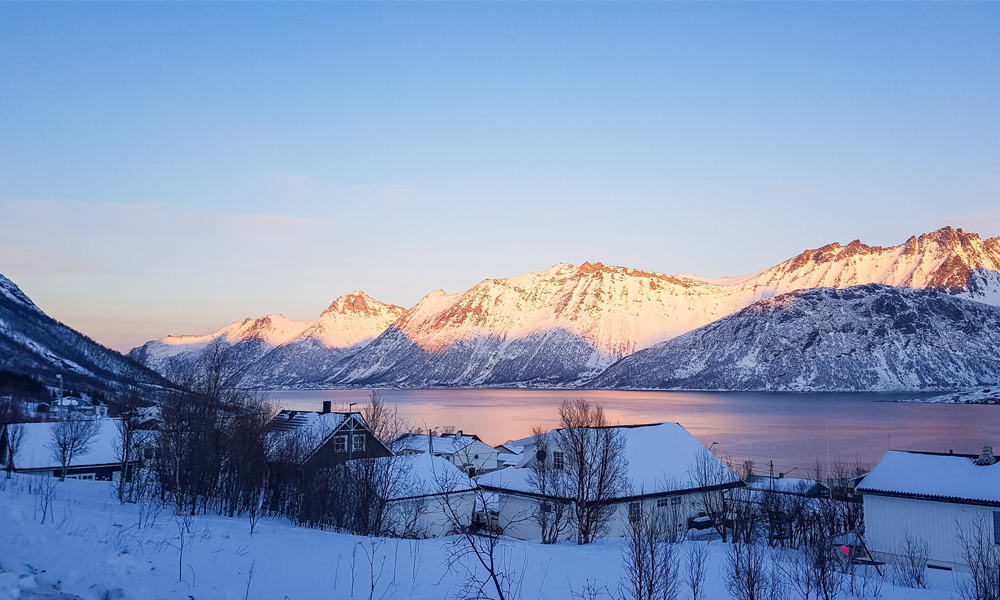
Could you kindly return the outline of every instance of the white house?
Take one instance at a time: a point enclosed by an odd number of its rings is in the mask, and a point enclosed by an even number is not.
[[[388,502],[389,518],[394,534],[404,537],[435,537],[449,533],[459,525],[466,528],[471,520],[475,503],[475,482],[446,459],[438,456],[422,453],[394,457],[379,460],[392,460],[404,472],[402,485],[397,486]]]
[[[984,525],[993,543],[1000,543],[1000,469],[990,447],[985,447],[981,456],[890,451],[856,488],[863,496],[866,543],[869,549],[878,559],[891,560],[902,554],[907,538],[929,546],[929,566],[966,569],[959,541],[959,528],[968,533],[978,523]]]
[[[619,508],[609,530],[609,536],[621,536],[628,528],[630,515],[638,514],[638,507],[668,511],[679,527],[685,527],[688,518],[697,516],[699,494],[721,492],[744,485],[735,474],[679,424],[674,422],[614,427],[624,436],[628,471],[626,476],[631,485],[631,492],[610,502]],[[535,539],[541,536],[540,526],[530,517],[548,503],[555,502],[569,503],[571,498],[540,494],[531,483],[532,464],[539,458],[532,443],[527,438],[518,442],[524,443],[524,457],[518,466],[504,469],[478,477],[477,482],[481,488],[496,493],[500,514],[500,524],[506,534],[521,539]],[[560,430],[549,431],[551,454],[544,459],[551,460],[555,468],[563,468],[564,455],[559,449]],[[699,465],[712,473],[713,479],[708,486],[696,474]]]
[[[445,458],[454,465],[472,477],[480,474],[498,470],[498,451],[480,440],[478,436],[463,434],[462,430],[455,433],[436,436],[432,434],[407,434],[397,439],[393,444],[393,448],[400,454],[415,454],[428,453]]]
[[[59,422],[34,422],[8,425],[0,433],[0,461],[5,469],[10,460],[9,443],[9,428],[17,426],[21,430],[19,447],[13,457],[13,470],[19,473],[50,476],[60,476],[62,467],[51,447],[53,440],[53,430],[59,426]],[[121,468],[120,458],[115,445],[120,443],[120,435],[116,426],[117,419],[97,419],[98,427],[97,433],[90,441],[88,451],[72,457],[66,477],[75,479],[106,480],[118,479]]]

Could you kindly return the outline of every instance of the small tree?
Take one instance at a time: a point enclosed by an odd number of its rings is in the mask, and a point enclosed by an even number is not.
[[[100,432],[100,423],[93,420],[85,420],[75,416],[71,416],[65,420],[57,422],[52,428],[51,439],[47,447],[52,451],[54,459],[61,465],[61,472],[60,481],[65,481],[69,467],[73,459],[89,452],[93,438]]]
[[[968,528],[963,528],[959,523],[957,536],[961,549],[961,555],[969,568],[970,578],[959,581],[959,590],[962,600],[1000,600],[1000,547],[995,543],[993,527],[986,517],[983,516],[974,520]]]
[[[690,596],[691,600],[704,600],[706,596],[705,588],[707,576],[707,572],[708,546],[699,542],[690,542],[686,566],[685,581],[690,592]]]
[[[732,597],[738,600],[780,600],[787,596],[782,578],[768,546],[755,539],[748,541],[734,539],[727,554],[726,573],[726,586]]]
[[[729,468],[706,449],[701,449],[695,459],[691,475],[697,486],[706,490],[695,497],[698,506],[711,520],[715,528],[725,543],[728,538],[728,527],[731,510],[731,498],[724,486],[735,481],[735,475]]]

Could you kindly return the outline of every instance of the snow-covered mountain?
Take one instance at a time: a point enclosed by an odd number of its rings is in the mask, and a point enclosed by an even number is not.
[[[203,354],[206,348],[213,342],[224,343],[230,359],[242,368],[250,365],[271,350],[297,336],[312,323],[305,321],[295,321],[281,315],[269,315],[261,318],[247,318],[242,321],[237,321],[212,333],[201,335],[170,336],[149,342],[130,352],[134,356],[143,356],[146,364],[158,372],[173,380],[182,379],[184,374]]]
[[[314,321],[296,321],[279,314],[235,322],[210,334],[171,336],[148,342],[132,352],[137,356],[143,354],[148,365],[169,378],[181,379],[202,356],[206,348],[213,343],[223,344],[227,356],[241,373],[241,382],[252,387],[276,388],[289,385],[304,386],[319,386],[334,373],[339,362],[355,353],[384,331],[405,312],[404,308],[379,302],[359,290],[338,298]]]
[[[352,356],[381,334],[406,312],[402,307],[383,303],[376,300],[359,290],[338,298],[311,324],[295,337],[285,342],[266,354],[248,368],[244,377],[244,383],[258,388],[275,389],[291,386],[321,386],[328,384],[343,360]]]
[[[66,386],[81,390],[93,388],[105,390],[113,383],[119,381],[123,372],[137,370],[149,383],[160,384],[165,383],[158,375],[139,367],[120,354],[97,343],[86,336],[48,316],[39,308],[10,280],[0,274],[0,368],[35,376],[50,386],[57,385],[56,375],[62,373]]]
[[[955,389],[999,382],[1000,373],[1000,309],[936,289],[909,289],[870,284],[844,289],[819,289],[794,292],[759,302],[735,314],[674,339],[636,353],[615,364],[589,385],[596,388],[645,389],[818,391],[909,391]]]
[[[546,271],[504,279],[487,279],[464,293],[450,295],[438,290],[423,298],[407,315],[369,346],[348,361],[334,380],[341,385],[424,386],[569,386],[596,375],[621,358],[730,315],[758,301],[792,291],[824,287],[843,288],[871,283],[905,287],[940,289],[982,302],[1000,305],[1000,237],[982,241],[978,235],[945,228],[888,248],[868,246],[856,241],[844,246],[832,244],[800,255],[753,275],[711,281],[691,275],[674,276],[590,263],[577,266],[562,263]]]

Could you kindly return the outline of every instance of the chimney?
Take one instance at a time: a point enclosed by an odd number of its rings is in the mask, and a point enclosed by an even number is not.
[[[328,401],[323,401],[322,408],[322,412],[323,414],[327,414],[331,412],[332,406],[332,401],[326,400]]]
[[[987,466],[995,464],[998,460],[993,456],[992,446],[983,446],[982,452],[980,456],[976,459],[974,461],[975,464],[981,466]]]
[[[455,435],[454,438],[456,441],[461,439],[463,434],[463,432],[462,430],[458,430]]]

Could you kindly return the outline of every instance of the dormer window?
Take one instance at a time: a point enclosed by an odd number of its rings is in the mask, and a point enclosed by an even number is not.
[[[347,452],[347,435],[338,435],[334,437],[334,452]]]
[[[361,435],[354,435],[352,438],[352,448],[354,452],[360,452],[365,450],[365,437],[362,433]]]

